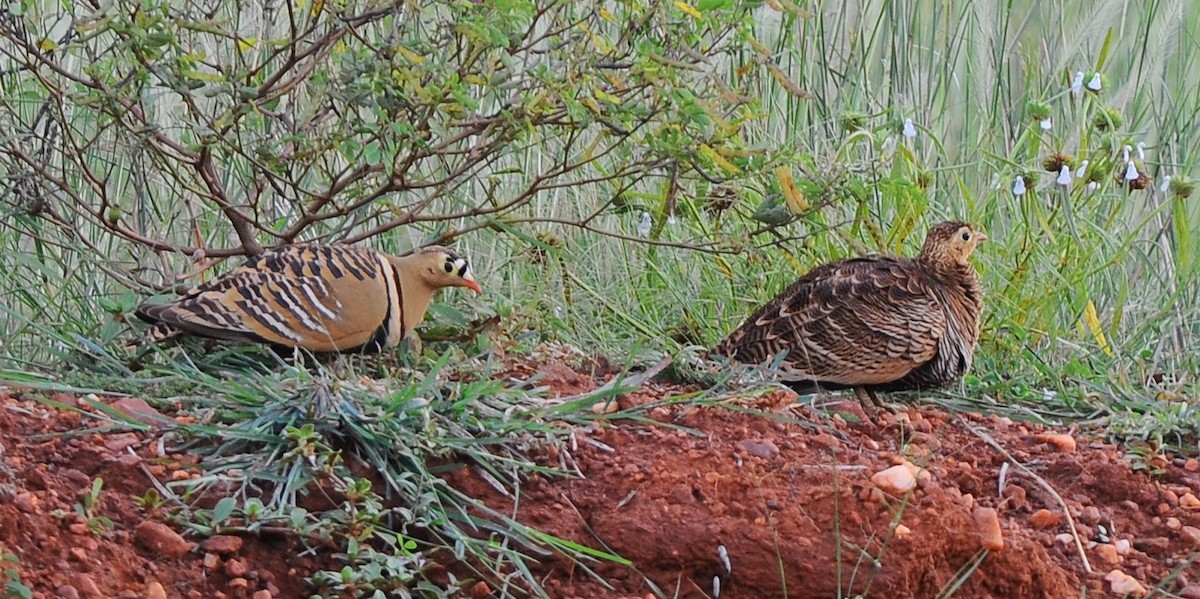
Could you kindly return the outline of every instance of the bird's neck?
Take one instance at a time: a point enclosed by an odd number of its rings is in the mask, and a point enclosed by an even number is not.
[[[416,325],[422,321],[436,294],[436,290],[432,288],[421,278],[401,271],[401,294],[403,321],[403,337],[409,337]]]

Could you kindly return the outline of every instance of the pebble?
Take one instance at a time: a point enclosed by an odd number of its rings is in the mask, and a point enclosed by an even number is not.
[[[1179,501],[1179,505],[1182,509],[1189,510],[1200,510],[1200,500],[1196,496],[1189,492],[1180,497]]]
[[[61,599],[79,599],[81,596],[76,588],[70,585],[65,585],[58,587],[55,591],[55,596]]]
[[[739,442],[737,446],[749,454],[756,457],[767,459],[773,458],[779,455],[780,451],[774,442],[769,439],[757,439],[745,439]]]
[[[490,596],[491,590],[488,584],[484,581],[479,581],[471,587],[468,593],[473,599],[484,599]]]
[[[1193,548],[1200,547],[1200,528],[1189,526],[1182,526],[1180,532],[1181,539],[1189,543]]]
[[[1132,543],[1127,539],[1120,539],[1116,541],[1115,540],[1114,545],[1117,551],[1118,555],[1125,556],[1129,554],[1132,549]]]
[[[615,401],[602,401],[594,403],[591,407],[591,412],[596,415],[613,413],[617,412],[620,408],[619,404]]]
[[[994,508],[976,507],[972,514],[976,529],[980,536],[983,547],[991,551],[1003,551],[1004,543],[997,512]]]
[[[13,499],[13,503],[17,508],[19,510],[26,513],[36,513],[38,510],[39,501],[35,495],[29,492],[23,492],[15,495]]]
[[[242,538],[234,535],[214,535],[201,543],[200,548],[208,552],[215,553],[221,556],[225,556],[239,552],[242,548],[244,542]]]
[[[1170,545],[1169,539],[1165,537],[1153,537],[1151,538],[1144,538],[1138,539],[1133,542],[1133,546],[1140,551],[1145,553],[1156,552],[1163,552],[1168,550]]]
[[[230,588],[240,589],[244,589],[249,587],[249,583],[247,579],[239,577],[233,578],[229,581]]]
[[[223,569],[225,574],[231,578],[237,578],[244,577],[249,570],[249,568],[243,560],[235,559],[230,559],[225,564]]]
[[[1181,521],[1175,517],[1169,517],[1165,519],[1165,523],[1166,527],[1172,530],[1179,530],[1182,525]]]
[[[115,453],[122,452],[127,448],[137,444],[140,440],[137,434],[133,433],[121,433],[108,436],[104,443],[104,447],[109,451]]]
[[[273,595],[271,591],[264,589],[256,591],[252,596],[252,599],[272,599]]]
[[[1096,554],[1104,561],[1113,565],[1117,564],[1120,560],[1117,548],[1113,544],[1104,543],[1096,545],[1095,550]]]
[[[146,599],[167,599],[167,589],[162,587],[162,582],[158,582],[157,580],[152,580],[146,587],[146,592],[141,596]]]
[[[1074,536],[1069,533],[1060,533],[1054,537],[1055,543],[1063,545],[1070,545],[1074,543]]]
[[[1149,591],[1135,579],[1127,574],[1117,569],[1113,569],[1104,579],[1110,583],[1112,592],[1119,596],[1126,596],[1141,597],[1146,595]]]
[[[912,532],[910,528],[902,524],[898,524],[895,528],[894,532],[896,539],[905,539],[911,536]]]
[[[1183,467],[1185,471],[1192,472],[1196,472],[1200,471],[1200,460],[1193,458],[1188,458],[1184,463]]]
[[[1181,599],[1200,599],[1200,584],[1189,584],[1177,593]]]
[[[211,571],[215,570],[220,564],[220,557],[213,553],[206,553],[203,558],[202,564],[205,569]]]
[[[1044,529],[1056,527],[1060,525],[1062,521],[1062,517],[1058,514],[1043,508],[1034,513],[1030,518],[1032,526],[1036,529]]]
[[[1098,508],[1094,506],[1088,506],[1082,510],[1079,518],[1081,522],[1091,525],[1094,525],[1100,522],[1101,518],[1101,514]]]
[[[1071,435],[1060,433],[1038,433],[1034,438],[1038,441],[1050,445],[1062,453],[1074,453],[1077,445],[1075,440]]]
[[[139,523],[135,530],[135,535],[137,542],[152,553],[174,559],[180,558],[192,550],[194,544],[186,540],[176,532],[162,523],[147,520]]]
[[[133,397],[119,398],[109,406],[124,414],[130,418],[141,423],[150,425],[157,424],[174,424],[174,420],[164,415],[156,409],[148,404],[144,399]]]
[[[871,482],[879,488],[893,495],[901,495],[913,489],[916,485],[917,480],[912,471],[904,465],[900,464],[875,473],[871,478]]]
[[[102,593],[95,581],[87,573],[75,573],[69,579],[71,586],[75,587],[83,597],[95,598],[99,599],[108,595]]]

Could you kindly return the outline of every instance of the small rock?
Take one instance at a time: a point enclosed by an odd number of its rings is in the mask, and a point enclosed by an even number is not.
[[[220,557],[213,553],[206,553],[202,560],[202,565],[206,570],[213,571],[220,566]]]
[[[148,425],[161,424],[175,424],[174,420],[164,415],[141,398],[129,397],[116,400],[109,406],[134,420]]]
[[[592,404],[591,408],[591,412],[596,415],[614,413],[620,409],[620,405],[615,401],[603,401]]]
[[[1040,433],[1035,436],[1035,440],[1048,444],[1063,453],[1073,453],[1076,449],[1076,442],[1073,437],[1067,434],[1057,433]]]
[[[896,465],[876,473],[871,478],[872,483],[884,491],[894,495],[901,495],[913,489],[916,485],[916,478],[910,469],[903,465]]]
[[[912,532],[910,528],[902,524],[898,524],[895,528],[894,532],[896,539],[905,539],[911,536]]]
[[[92,481],[88,475],[78,469],[72,468],[66,468],[60,473],[64,478],[71,483],[79,487],[90,487]]]
[[[1106,543],[1096,545],[1095,550],[1096,554],[1104,561],[1109,564],[1114,565],[1118,563],[1120,558],[1119,557],[1117,548],[1114,545]]]
[[[1190,544],[1193,548],[1200,547],[1200,528],[1189,526],[1182,526],[1180,530],[1180,538]]]
[[[471,587],[468,593],[473,599],[484,599],[490,596],[491,590],[488,584],[483,581],[479,581]]]
[[[1126,556],[1131,552],[1132,548],[1131,542],[1127,539],[1119,539],[1113,543],[1117,551],[1118,555],[1122,556]]]
[[[21,512],[28,513],[36,513],[40,502],[34,494],[29,492],[22,492],[15,495],[13,499],[13,503]]]
[[[1040,509],[1030,517],[1031,525],[1036,529],[1044,529],[1056,527],[1060,525],[1062,521],[1062,517],[1058,514],[1045,509]]]
[[[146,587],[146,592],[141,596],[146,599],[167,599],[167,589],[162,587],[162,582],[158,582],[157,580],[152,580]]]
[[[1081,522],[1091,525],[1094,525],[1099,523],[1101,519],[1101,514],[1098,508],[1094,506],[1088,506],[1082,510],[1079,518]]]
[[[1169,517],[1165,519],[1165,526],[1169,529],[1178,531],[1182,525],[1181,521],[1175,517]]]
[[[234,535],[216,535],[204,541],[200,544],[201,549],[213,553],[223,556],[227,556],[239,552],[243,546],[244,542],[242,538]]]
[[[256,591],[252,596],[252,599],[272,599],[273,595],[271,591],[264,589]]]
[[[1138,539],[1133,542],[1133,546],[1144,553],[1153,553],[1164,552],[1168,550],[1170,545],[1169,539],[1165,537],[1153,537],[1149,538]]]
[[[234,588],[243,589],[248,588],[249,584],[248,580],[244,578],[239,577],[237,578],[232,578],[229,582],[229,587]]]
[[[994,508],[978,507],[973,510],[972,516],[983,547],[991,551],[1002,551],[1005,547],[997,512]]]
[[[1183,467],[1185,471],[1192,472],[1196,472],[1200,471],[1200,460],[1193,458],[1188,458],[1184,463]]]
[[[1200,584],[1193,583],[1188,585],[1176,593],[1182,599],[1200,599]]]
[[[1126,596],[1141,597],[1147,594],[1148,590],[1135,579],[1122,571],[1114,569],[1104,578],[1110,583],[1112,592],[1119,596]]]
[[[89,534],[90,530],[87,524],[80,522],[75,522],[68,525],[68,531],[72,534],[78,536],[84,536]]]
[[[79,599],[80,595],[77,589],[70,585],[64,585],[55,589],[55,596],[61,599]]]
[[[123,453],[116,459],[116,463],[121,466],[127,468],[131,468],[135,467],[142,462],[141,456],[133,453]]]
[[[133,433],[121,433],[108,436],[104,443],[104,447],[109,451],[115,453],[122,452],[127,448],[137,444],[140,440],[137,434]]]
[[[1180,497],[1179,501],[1179,505],[1182,509],[1189,510],[1200,510],[1200,500],[1196,496],[1189,492]]]
[[[162,523],[146,520],[139,524],[134,531],[137,542],[152,553],[174,559],[178,559],[193,549],[194,544],[186,540],[176,532]]]
[[[245,562],[243,560],[235,559],[230,559],[225,563],[224,570],[225,574],[231,578],[237,578],[244,577],[249,569]]]
[[[87,563],[87,551],[81,547],[71,547],[68,552],[71,558],[75,561],[81,563]]]
[[[107,597],[101,591],[95,581],[87,573],[75,573],[69,579],[72,587],[73,585],[83,597],[96,598]]]
[[[1070,545],[1074,543],[1074,536],[1069,533],[1061,533],[1056,535],[1054,539],[1055,543],[1063,545]]]
[[[752,456],[767,459],[773,458],[779,455],[779,450],[773,441],[766,439],[744,439],[737,444],[738,448],[742,449]]]

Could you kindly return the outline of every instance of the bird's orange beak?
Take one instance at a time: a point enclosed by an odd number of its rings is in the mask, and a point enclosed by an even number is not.
[[[976,238],[977,242],[988,241],[988,236],[982,231],[976,229],[975,235],[976,233]]]
[[[482,289],[480,285],[469,272],[463,276],[462,281],[464,286],[474,291],[477,295],[482,294]]]

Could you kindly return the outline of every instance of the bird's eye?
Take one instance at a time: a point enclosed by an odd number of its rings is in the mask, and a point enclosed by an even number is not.
[[[448,261],[444,263],[444,271],[447,273],[451,273],[453,272],[455,267],[453,263],[449,261]]]
[[[964,231],[961,235],[961,239],[964,241],[969,241],[971,238],[971,233],[966,231]]]

